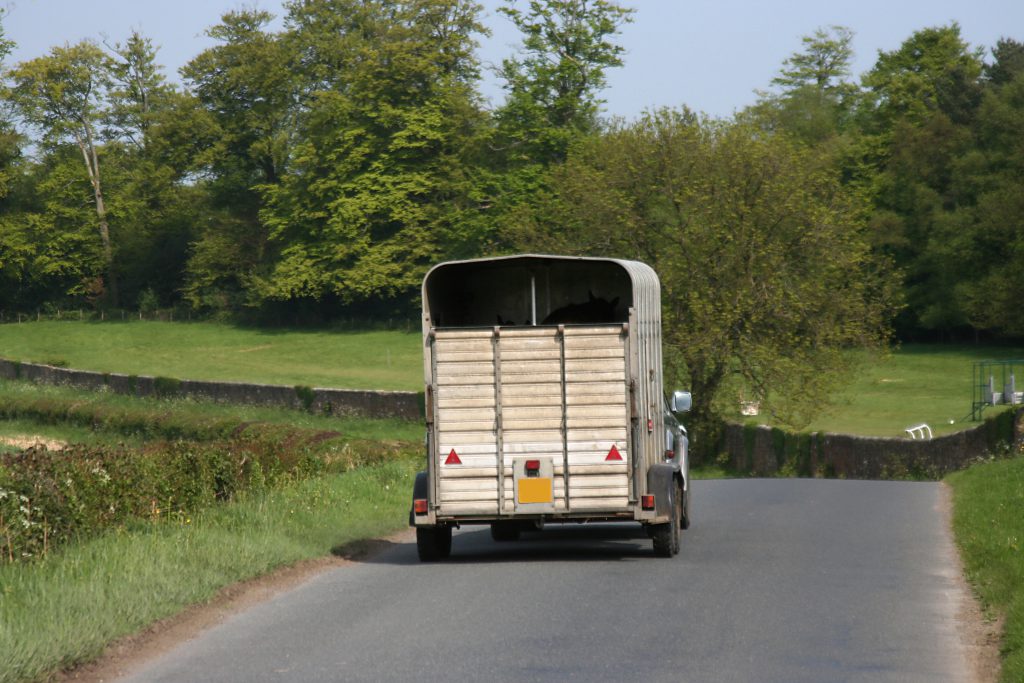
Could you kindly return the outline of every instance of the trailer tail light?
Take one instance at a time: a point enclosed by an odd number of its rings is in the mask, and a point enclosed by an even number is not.
[[[655,496],[652,494],[641,495],[641,501],[642,509],[646,511],[655,510]]]
[[[668,460],[672,460],[675,458],[675,454],[673,450],[666,450],[665,453],[665,460],[670,461]]]
[[[450,452],[447,458],[444,463],[446,465],[461,465],[462,463],[459,457],[453,448]]]
[[[527,460],[525,463],[525,470],[528,475],[535,475],[539,473],[541,464],[539,460]]]
[[[426,515],[428,511],[428,503],[426,499],[415,499],[413,507],[416,515]]]
[[[623,457],[615,445],[613,444],[607,455],[605,459],[607,461],[622,461]]]

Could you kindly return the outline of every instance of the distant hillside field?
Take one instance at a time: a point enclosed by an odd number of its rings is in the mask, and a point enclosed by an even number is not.
[[[73,368],[129,374],[344,388],[422,391],[421,336],[419,332],[379,331],[368,332],[286,329],[254,329],[214,323],[115,322],[50,322],[0,325],[0,357],[18,360],[62,364]],[[963,420],[970,413],[972,362],[990,359],[1024,359],[1022,346],[905,345],[884,359],[865,356],[858,370],[836,394],[834,403],[807,430],[883,436],[905,436],[905,428],[925,422],[938,434],[959,430],[974,424]],[[762,415],[750,421],[771,423],[770,416]],[[1018,388],[1024,386],[1024,372],[1019,372]],[[740,419],[737,400],[733,419]]]
[[[1024,359],[1024,348],[1003,346],[906,344],[885,358],[861,357],[862,363],[847,385],[837,392],[835,403],[803,430],[878,436],[906,437],[905,428],[924,423],[928,424],[936,434],[958,431],[978,424],[969,421],[972,401],[972,364],[977,361],[997,359]],[[1024,383],[1024,363],[1018,366],[1017,389]],[[1002,380],[997,371],[995,378],[996,389],[1001,390]],[[998,408],[986,408],[985,415]],[[753,420],[759,422],[766,421],[762,416]]]
[[[214,323],[122,322],[43,322],[0,325],[0,357],[16,360],[57,364],[84,370],[195,379],[359,389],[422,391],[421,332],[381,331],[368,332],[283,329],[254,329]]]

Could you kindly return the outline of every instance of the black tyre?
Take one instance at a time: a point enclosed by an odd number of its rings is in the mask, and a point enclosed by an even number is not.
[[[651,534],[655,554],[659,557],[671,557],[679,553],[680,547],[680,522],[682,515],[682,492],[677,481],[673,486],[671,503],[673,511],[670,522],[653,526]]]
[[[520,526],[514,522],[494,522],[490,524],[491,535],[493,540],[499,542],[509,542],[518,540],[520,536],[521,530]]]
[[[418,556],[421,561],[428,562],[437,561],[449,557],[451,552],[452,530],[451,526],[440,526],[438,527],[418,527],[416,531]]]

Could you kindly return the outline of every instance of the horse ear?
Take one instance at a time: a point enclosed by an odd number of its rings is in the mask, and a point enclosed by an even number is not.
[[[593,294],[591,290],[588,290],[589,301],[591,302],[595,301],[595,297]]]

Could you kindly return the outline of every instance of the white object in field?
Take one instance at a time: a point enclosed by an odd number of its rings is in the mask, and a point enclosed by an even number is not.
[[[990,375],[986,389],[986,396],[988,404],[995,405],[1001,402],[1002,395],[996,392],[994,386],[994,377]]]
[[[924,423],[908,428],[904,431],[914,440],[921,439],[933,439],[933,434],[931,428],[925,423]]]
[[[760,403],[759,401],[740,401],[740,413],[744,416],[755,416],[759,415]]]

